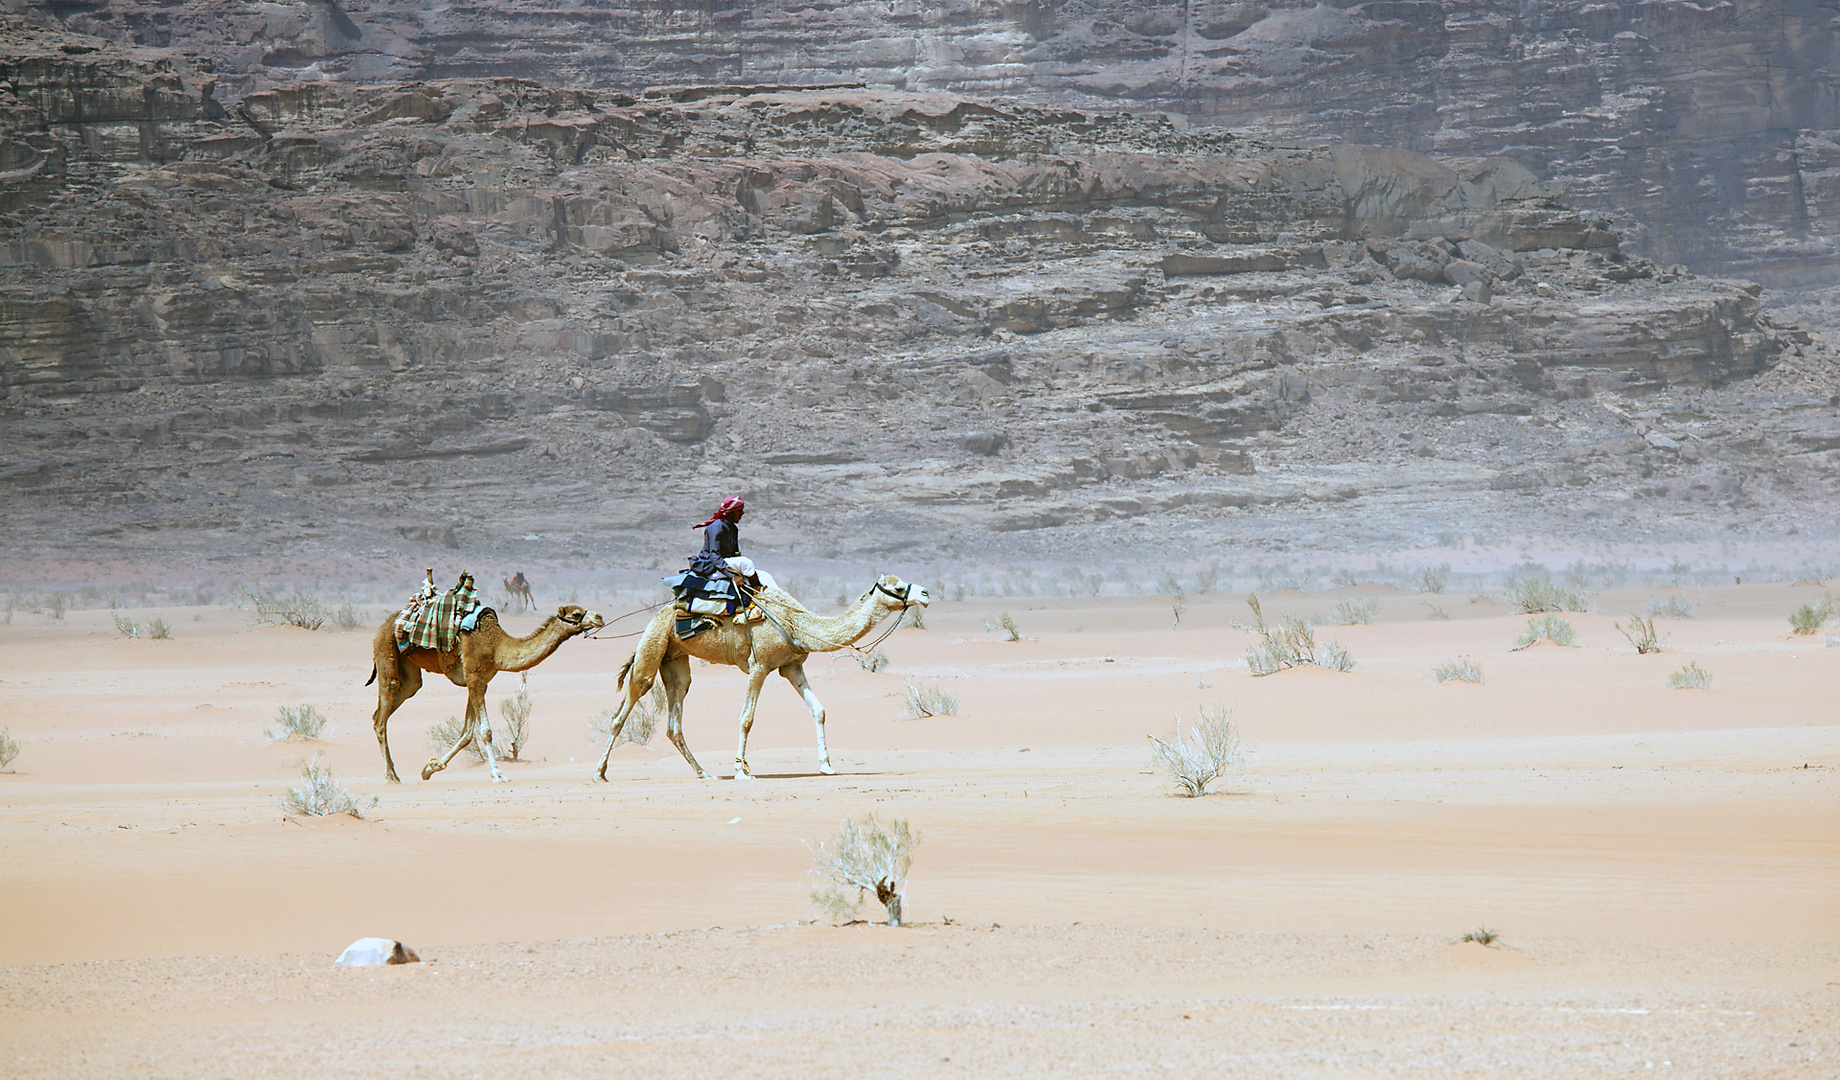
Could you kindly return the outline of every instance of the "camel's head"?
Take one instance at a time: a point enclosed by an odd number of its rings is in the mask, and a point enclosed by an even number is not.
[[[924,587],[908,583],[893,575],[883,575],[870,590],[876,595],[878,600],[892,608],[905,609],[916,606],[924,607],[930,604],[930,595]]]
[[[579,632],[590,632],[605,626],[605,621],[599,613],[588,611],[577,605],[568,604],[559,607],[556,617],[559,621],[579,628]]]

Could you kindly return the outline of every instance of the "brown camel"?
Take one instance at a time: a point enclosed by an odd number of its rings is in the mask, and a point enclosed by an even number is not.
[[[741,715],[735,779],[753,779],[745,758],[748,735],[753,722],[758,696],[767,676],[778,671],[804,699],[814,721],[821,772],[834,774],[825,739],[825,710],[806,679],[803,663],[810,654],[844,648],[863,638],[890,613],[931,603],[927,590],[886,575],[873,584],[852,607],[833,617],[811,613],[783,590],[763,588],[758,599],[772,619],[752,622],[733,617],[685,642],[675,635],[675,611],[668,606],[653,618],[632,657],[621,670],[618,684],[625,687],[625,696],[612,719],[609,742],[597,775],[603,782],[611,752],[631,711],[651,688],[655,678],[663,677],[668,707],[668,737],[701,779],[710,776],[696,761],[682,736],[682,704],[691,683],[690,656],[747,670],[749,679]]]
[[[527,581],[522,580],[521,572],[516,578],[501,578],[506,592],[510,600],[517,602],[519,606],[518,610],[533,609],[535,605],[532,591]]]
[[[445,756],[432,758],[421,772],[425,781],[477,738],[482,746],[495,783],[505,780],[496,763],[485,705],[485,693],[490,679],[500,671],[521,672],[538,665],[571,637],[603,627],[603,618],[576,605],[564,605],[526,638],[516,638],[502,629],[495,612],[488,608],[479,617],[475,631],[458,633],[455,649],[446,652],[416,647],[397,652],[393,615],[384,621],[373,640],[374,669],[370,680],[378,683],[378,703],[373,722],[389,782],[399,782],[386,739],[388,717],[421,688],[423,671],[445,675],[452,683],[468,688],[468,700],[463,734]]]

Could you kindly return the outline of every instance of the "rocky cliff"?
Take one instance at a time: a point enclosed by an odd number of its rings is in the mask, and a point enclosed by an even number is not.
[[[1391,146],[1444,156],[1504,156],[1567,188],[1574,205],[1613,214],[1632,252],[1706,272],[1737,273],[1780,287],[1827,287],[1840,278],[1832,241],[1840,208],[1840,41],[1835,0],[1656,0],[1610,4],[1587,0],[1261,0],[1197,0],[1177,6],[1134,0],[840,4],[745,0],[614,4],[600,0],[479,0],[434,4],[419,0],[183,0],[93,0],[77,3],[0,0],[36,20],[132,43],[195,48],[215,62],[228,101],[270,85],[300,81],[524,77],[559,86],[642,90],[657,85],[863,82],[874,88],[944,92],[1185,113],[1197,122],[1296,138]]]
[[[1144,557],[1146,536],[1172,559],[1234,543],[1254,552],[1327,545],[1409,546],[1454,530],[1601,540],[1777,535],[1830,523],[1840,442],[1833,357],[1806,333],[1763,312],[1758,286],[1691,274],[1624,252],[1612,222],[1508,158],[1440,158],[1362,146],[1300,147],[1156,115],[1092,111],[863,88],[566,89],[508,77],[273,86],[220,106],[213,74],[184,56],[14,25],[0,30],[0,152],[17,165],[0,179],[1,488],[15,550],[109,550],[157,529],[168,546],[230,555],[311,550],[392,560],[425,545],[626,563],[673,557],[675,524],[729,488],[762,502],[754,544],[833,558]]]

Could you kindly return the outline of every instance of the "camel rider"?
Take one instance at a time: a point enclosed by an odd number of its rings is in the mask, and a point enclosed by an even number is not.
[[[704,529],[704,548],[691,559],[690,570],[706,578],[717,577],[726,572],[745,580],[750,592],[762,586],[776,587],[776,583],[767,572],[758,570],[750,559],[740,555],[738,525],[745,512],[745,503],[739,496],[728,496],[710,518],[692,528]]]

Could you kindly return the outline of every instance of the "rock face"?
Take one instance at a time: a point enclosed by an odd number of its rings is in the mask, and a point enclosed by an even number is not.
[[[139,44],[198,49],[216,64],[230,101],[279,82],[525,77],[553,85],[641,90],[656,85],[862,82],[877,88],[1052,99],[1079,105],[1169,109],[1230,128],[1466,157],[1504,156],[1569,190],[1575,205],[1616,214],[1634,253],[1708,272],[1738,272],[1778,286],[1826,286],[1840,278],[1831,243],[1840,210],[1840,56],[1833,4],[1790,0],[1659,0],[1610,4],[1587,0],[1375,0],[1321,4],[1313,0],[1197,0],[1174,7],[1142,0],[816,5],[769,0],[615,5],[595,0],[493,1],[431,5],[421,0],[98,0],[76,5],[0,0],[36,20]]]
[[[194,552],[362,551],[386,560],[429,546],[577,558],[622,545],[620,560],[652,558],[662,527],[734,488],[768,505],[753,541],[847,559],[898,550],[964,558],[995,532],[1040,552],[1142,549],[1134,521],[1199,522],[1218,538],[1341,529],[1358,510],[1367,542],[1401,544],[1461,521],[1586,533],[1657,524],[1793,528],[1835,492],[1834,364],[1808,333],[1764,313],[1757,285],[1692,275],[1625,253],[1607,216],[1568,206],[1559,187],[1507,158],[1446,159],[1362,146],[1301,148],[1152,116],[1013,105],[942,94],[845,89],[680,89],[638,96],[495,77],[257,90],[221,110],[210,74],[179,55],[13,26],[0,35],[4,142],[40,155],[0,186],[0,420],[8,434],[0,478],[13,543],[108,548],[147,528]]]

